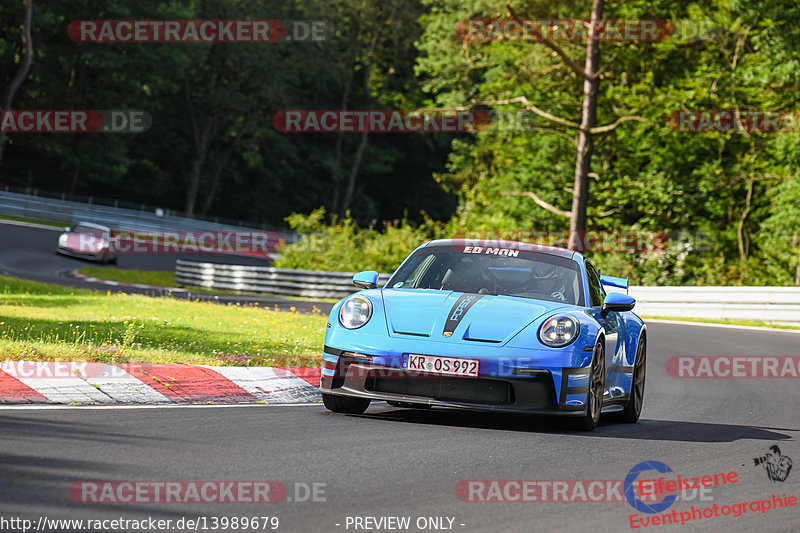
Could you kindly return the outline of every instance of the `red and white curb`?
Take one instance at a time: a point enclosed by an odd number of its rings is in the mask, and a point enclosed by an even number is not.
[[[120,364],[20,361],[3,361],[0,365],[0,405],[19,404],[109,405],[114,404],[237,404],[260,403],[276,404],[311,403],[322,401],[319,390],[320,369],[288,369],[273,367],[246,367],[168,364]]]
[[[175,292],[187,292],[187,289],[181,288],[158,286],[143,284],[135,284],[106,280],[81,274],[76,270],[65,273],[67,277],[77,279],[88,282],[120,287],[129,287],[142,289],[165,290]]]

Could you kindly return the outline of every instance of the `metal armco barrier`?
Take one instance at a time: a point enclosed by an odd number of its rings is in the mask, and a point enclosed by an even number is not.
[[[360,290],[352,284],[353,273],[281,269],[269,267],[216,264],[176,260],[176,285],[180,287],[196,287],[210,289],[220,289],[247,292],[266,293],[315,298],[342,298]],[[380,286],[389,280],[389,274],[380,274],[378,282]]]
[[[222,231],[239,231],[256,229],[198,219],[193,219],[167,214],[158,215],[153,210],[143,210],[65,200],[41,196],[35,196],[0,190],[0,213],[11,216],[45,220],[71,225],[81,222],[89,222],[108,226],[113,230],[136,231],[194,231],[199,230]],[[294,232],[278,231],[286,243],[294,243],[299,237]]]
[[[630,286],[629,294],[636,299],[635,312],[640,315],[674,317],[753,320],[791,324],[800,324],[800,287],[756,287],[752,286],[732,287],[665,286],[660,287]]]
[[[800,324],[800,287],[709,287],[675,286],[657,287],[631,286],[629,293],[638,301],[634,310],[638,315],[676,317],[720,319],[726,318]],[[315,298],[340,298],[359,291],[352,283],[352,273],[283,269],[264,267],[214,264],[177,260],[176,265],[176,285],[183,287],[194,287],[268,293]],[[380,274],[379,287],[389,280],[390,274]]]

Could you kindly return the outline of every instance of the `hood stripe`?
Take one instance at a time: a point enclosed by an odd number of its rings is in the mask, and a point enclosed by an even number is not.
[[[454,332],[461,320],[475,303],[485,295],[479,294],[462,294],[456,301],[450,311],[446,320],[443,335],[449,337]]]

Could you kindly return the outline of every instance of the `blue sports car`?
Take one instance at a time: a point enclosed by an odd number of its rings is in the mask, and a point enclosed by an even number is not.
[[[382,400],[399,407],[441,407],[491,411],[519,412],[571,417],[577,429],[593,430],[603,412],[629,423],[638,421],[644,394],[646,354],[646,325],[632,310],[636,301],[622,292],[606,292],[604,285],[627,289],[627,279],[601,275],[581,253],[553,247],[525,243],[449,239],[427,242],[415,250],[399,267],[383,288],[377,288],[378,273],[371,270],[354,275],[353,284],[364,289],[334,304],[326,329],[321,385],[324,405],[332,412],[362,414],[373,400]]]

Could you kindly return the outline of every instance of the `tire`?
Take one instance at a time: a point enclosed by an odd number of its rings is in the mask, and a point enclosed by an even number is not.
[[[628,403],[622,412],[618,413],[617,419],[626,423],[636,423],[639,419],[643,402],[645,385],[646,363],[646,338],[642,334],[638,342],[634,364],[630,396]]]
[[[574,420],[574,427],[579,430],[586,431],[593,431],[597,425],[599,421],[602,408],[605,377],[605,369],[604,346],[603,341],[599,341],[595,346],[589,376],[589,389],[587,393],[586,412],[579,418]]]
[[[359,398],[322,393],[323,405],[329,410],[337,413],[352,414],[361,414],[365,412],[370,403],[370,399]]]

